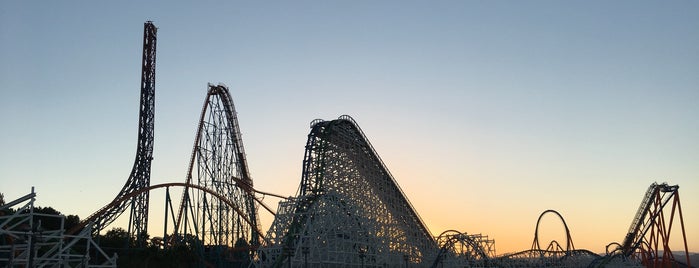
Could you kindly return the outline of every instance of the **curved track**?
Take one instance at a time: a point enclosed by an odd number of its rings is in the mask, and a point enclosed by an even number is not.
[[[254,195],[256,194],[273,195],[255,190],[249,175],[235,110],[228,88],[222,85],[209,85],[200,120],[191,159],[189,164],[186,183],[170,183],[151,186],[146,183],[140,183],[135,186],[133,176],[139,168],[135,167],[125,189],[114,200],[91,215],[72,231],[77,231],[89,223],[98,225],[116,218],[126,205],[133,203],[135,199],[149,195],[150,190],[164,187],[179,186],[184,188],[182,201],[173,231],[174,235],[182,234],[194,236],[206,246],[228,246],[246,244],[256,249],[264,239],[258,223],[257,208],[261,205],[270,212],[273,211]],[[143,136],[139,136],[139,147],[147,146],[152,154],[152,128],[149,142],[142,142]],[[140,149],[136,164],[140,166],[139,159],[145,159],[149,164],[152,157],[143,157]],[[141,226],[146,226],[147,218],[140,221]],[[145,215],[147,217],[147,203],[145,203]],[[165,232],[168,232],[166,219]],[[150,177],[149,167],[146,173]],[[145,235],[146,230],[140,232]],[[153,120],[144,120],[151,123]]]
[[[252,247],[260,246],[260,238],[256,201],[255,193],[249,173],[236,113],[228,88],[223,85],[209,85],[199,121],[197,133],[190,160],[185,184],[211,189],[234,203],[237,210],[230,210],[229,205],[205,193],[191,192],[189,188],[185,188],[175,224],[175,233],[183,232],[193,234],[209,245],[231,245],[239,243],[249,243]]]
[[[454,230],[448,230],[443,232],[437,237],[437,241],[440,246],[439,252],[435,260],[432,265],[432,267],[462,267],[471,266],[486,267],[491,265],[491,258],[495,256],[494,241],[485,236],[479,234],[471,235]]]
[[[539,226],[542,219],[544,215],[551,213],[557,215],[561,221],[565,229],[566,235],[566,246],[565,251],[575,250],[568,226],[564,219],[560,213],[554,210],[549,209],[541,213],[536,223],[534,239],[532,245],[532,250],[541,250],[539,239]]]
[[[115,208],[122,202],[127,201],[131,198],[156,189],[172,187],[182,187],[186,189],[195,189],[211,195],[227,205],[238,213],[243,214],[243,210],[233,201],[228,199],[223,195],[213,190],[195,184],[181,183],[164,183],[162,184],[153,185],[146,187],[144,187],[125,195],[105,206],[101,209],[94,213],[98,215]],[[256,233],[258,234],[259,238],[264,240],[264,236],[260,235],[263,233],[259,229],[255,229]],[[251,224],[252,220],[246,217],[241,217],[246,223]],[[75,230],[81,229],[86,225],[80,225]]]
[[[599,255],[588,250],[576,250],[571,237],[569,228],[565,220],[559,212],[549,209],[541,213],[538,218],[535,227],[534,237],[531,249],[503,255],[494,260],[497,266],[506,267],[513,267],[532,266],[539,267],[544,266],[567,267],[584,267],[595,259],[599,257]],[[565,248],[560,245],[558,241],[552,240],[545,249],[541,249],[539,238],[539,230],[542,219],[547,214],[555,214],[564,226],[566,237]]]

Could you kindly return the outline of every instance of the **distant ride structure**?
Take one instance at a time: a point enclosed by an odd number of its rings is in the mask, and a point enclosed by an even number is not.
[[[558,250],[568,252],[575,249],[572,238],[570,234],[570,230],[565,220],[560,213],[554,210],[549,209],[541,213],[537,220],[535,230],[534,239],[532,245],[532,250],[540,250],[542,249],[540,245],[539,238],[539,226],[543,217],[547,214],[555,214],[561,221],[564,227],[566,235],[566,240],[565,249],[562,248],[558,242],[554,240],[550,242],[550,243],[546,250]]]
[[[495,246],[495,241],[482,234],[469,234],[453,230],[448,230],[443,232],[437,237],[437,241],[440,247],[438,254],[431,266],[432,268],[441,267],[487,267],[497,265]]]
[[[635,260],[647,267],[674,267],[678,266],[692,267],[688,247],[679,193],[679,186],[675,185],[652,183],[648,188],[645,194],[622,243],[611,242],[607,247],[607,254],[594,262],[591,266],[602,267],[617,260]],[[679,224],[685,259],[676,259],[670,244],[671,235],[677,220]]]
[[[533,241],[530,249],[514,253],[510,253],[498,256],[496,262],[498,267],[526,267],[530,266],[541,267],[585,267],[595,259],[599,257],[599,255],[588,250],[582,249],[575,249],[569,227],[562,215],[557,210],[548,209],[541,213],[536,222]],[[558,240],[550,240],[545,248],[541,247],[539,232],[541,222],[545,215],[554,214],[560,221],[564,228],[565,234],[565,246],[562,246]]]

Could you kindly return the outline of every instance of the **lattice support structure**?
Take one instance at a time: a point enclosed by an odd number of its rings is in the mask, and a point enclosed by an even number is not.
[[[677,261],[683,262],[691,267],[683,218],[679,194],[677,185],[671,186],[665,183],[660,185],[652,184],[644,199],[641,209],[646,210],[641,214],[646,216],[637,221],[640,223],[632,243],[627,242],[621,245],[635,245],[635,251],[628,247],[626,250],[627,255],[632,254],[641,260],[644,265],[648,267],[675,267]],[[683,242],[685,259],[681,260],[676,260],[670,245],[671,232],[674,226],[675,218],[679,220],[682,242]],[[669,202],[671,204],[670,209],[666,208]]]
[[[107,210],[101,209],[84,220],[81,227],[91,222],[96,233],[108,226],[130,206],[130,216],[128,230],[131,236],[136,238],[136,246],[141,247],[145,246],[148,223],[149,192],[145,192],[126,201],[116,202],[131,193],[150,185],[151,163],[153,159],[155,104],[155,74],[157,30],[153,22],[147,21],[144,25],[140,106],[137,151],[133,167],[129,177],[121,190],[110,204],[104,207],[111,207]]]
[[[108,256],[92,239],[90,225],[77,235],[66,235],[64,231],[65,217],[61,215],[39,214],[34,211],[35,194],[33,188],[31,193],[10,202],[0,207],[0,267],[116,267],[117,256]],[[42,224],[42,219],[53,220],[49,218],[58,218],[60,225],[60,229],[46,229]]]
[[[622,243],[611,242],[607,247],[607,254],[593,263],[589,267],[602,267],[614,263],[640,263],[647,267],[676,267],[679,263],[691,267],[683,218],[678,189],[679,185],[673,185],[652,183],[648,188],[633,219],[628,232]],[[678,228],[674,223],[678,220],[686,258],[681,260],[675,259],[673,252],[669,245],[673,227]],[[614,250],[609,249],[616,245]],[[669,202],[673,205],[668,207]]]
[[[288,265],[297,267],[358,266],[362,265],[395,267],[409,265],[425,266],[433,262],[439,250],[437,243],[357,124],[348,116],[343,116],[336,120],[328,121],[317,120],[312,122],[305,153],[302,179],[296,199],[281,202],[274,221],[267,234],[269,245],[261,250],[259,265],[264,267]]]
[[[149,21],[144,24],[143,50],[142,61],[141,91],[139,120],[138,151],[130,179],[131,183],[128,191],[132,191],[150,186],[150,177],[154,138],[155,98],[155,71],[156,55],[157,29],[153,23]],[[145,245],[145,236],[148,229],[149,193],[145,192],[142,194],[131,199],[131,212],[128,231],[131,235],[137,238],[137,246],[141,247]],[[123,192],[127,186],[125,186]]]
[[[454,230],[450,230],[444,232],[437,237],[437,241],[440,246],[439,255],[431,267],[490,267],[494,265],[493,259],[496,257],[495,248],[495,241],[482,234],[470,234],[462,233]]]
[[[209,189],[220,195],[223,199],[203,191],[197,191],[191,188],[185,188],[182,201],[175,224],[175,232],[185,236],[192,235],[204,246],[210,248],[231,248],[235,251],[247,253],[235,255],[241,260],[233,260],[239,262],[249,262],[260,243],[257,209],[252,182],[248,170],[236,113],[228,88],[223,85],[209,85],[207,95],[202,111],[188,170],[186,184],[194,184],[202,188]],[[234,204],[234,208],[223,200],[228,200]]]

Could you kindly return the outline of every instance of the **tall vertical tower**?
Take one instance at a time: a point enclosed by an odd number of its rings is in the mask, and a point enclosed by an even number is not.
[[[156,38],[157,29],[151,21],[147,21],[144,26],[141,86],[138,137],[136,157],[129,178],[121,190],[111,203],[106,206],[107,210],[101,209],[85,219],[83,223],[94,222],[93,230],[97,232],[110,224],[130,206],[130,216],[128,230],[131,236],[136,237],[136,247],[144,247],[148,223],[149,192],[144,192],[122,202],[120,200],[124,197],[140,189],[150,186],[150,177],[154,138],[155,89]]]
[[[157,29],[151,21],[147,21],[144,25],[142,64],[140,104],[138,139],[137,152],[134,164],[129,180],[122,191],[122,193],[129,192],[150,186],[150,177],[154,138],[155,91],[155,71],[156,55]],[[130,202],[131,208],[131,213],[129,223],[129,233],[137,238],[137,246],[143,246],[148,223],[149,192],[145,192],[132,198]]]

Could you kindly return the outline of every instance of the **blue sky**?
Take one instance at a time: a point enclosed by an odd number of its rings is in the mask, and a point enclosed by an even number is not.
[[[699,251],[699,193],[699,17],[698,2],[608,1],[320,1],[254,2],[225,1],[204,3],[55,1],[35,2],[5,1],[0,4],[0,158],[0,191],[9,199],[23,195],[36,185],[40,205],[50,205],[64,212],[85,217],[114,198],[128,176],[135,156],[143,22],[152,19],[158,28],[156,91],[156,134],[152,183],[183,181],[207,84],[222,82],[231,88],[238,113],[248,160],[256,189],[293,196],[300,180],[301,165],[309,122],[315,118],[333,119],[345,113],[355,118],[434,234],[449,229],[488,234],[497,241],[499,253],[529,248],[538,215],[546,209],[556,209],[565,217],[577,247],[600,251],[608,242],[621,240],[648,185],[654,181],[679,184],[691,250]],[[552,219],[549,235],[557,240],[559,225]],[[153,207],[162,208],[159,193],[153,193]],[[276,200],[266,199],[274,207]]]

